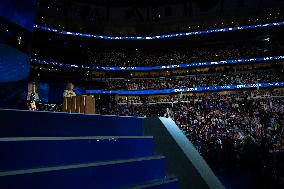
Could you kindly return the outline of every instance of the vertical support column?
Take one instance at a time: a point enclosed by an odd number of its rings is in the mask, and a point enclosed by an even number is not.
[[[75,99],[76,97],[76,113],[81,113],[81,100],[84,98],[80,96],[76,96]]]
[[[67,112],[68,108],[66,107],[68,106],[67,97],[63,97],[63,101],[62,110],[63,112]]]
[[[72,113],[76,113],[76,96],[72,97],[71,96],[72,102],[71,111]]]
[[[83,114],[87,112],[85,112],[86,100],[86,96],[85,95],[81,97],[80,106],[80,113],[84,113]]]
[[[67,111],[65,111],[71,113],[72,111],[72,98],[68,97],[67,98]]]
[[[96,110],[95,112],[95,98],[92,96],[87,96],[86,99],[85,113],[90,114],[95,114]]]

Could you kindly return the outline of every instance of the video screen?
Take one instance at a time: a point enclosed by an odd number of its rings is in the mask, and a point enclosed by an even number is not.
[[[0,16],[1,16],[12,22],[13,22],[21,26],[30,31],[34,30],[33,29],[34,20],[35,8],[35,4],[36,0],[0,0]]]

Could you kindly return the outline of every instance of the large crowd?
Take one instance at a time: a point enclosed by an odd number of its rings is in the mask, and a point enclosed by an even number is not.
[[[172,118],[211,166],[220,168],[236,167],[242,161],[246,161],[244,155],[244,145],[249,139],[257,146],[259,146],[262,152],[257,154],[251,154],[253,161],[258,162],[260,167],[266,172],[262,174],[277,174],[275,168],[266,170],[275,163],[271,158],[273,153],[284,153],[284,95],[283,91],[270,92],[267,90],[254,90],[256,91],[232,92],[227,92],[230,94],[216,93],[194,94],[187,96],[174,95],[166,97],[156,97],[155,103],[148,99],[140,98],[136,102],[132,101],[120,101],[116,106],[101,108],[99,113],[104,114],[114,114],[122,116],[133,116],[144,117],[163,116]],[[270,161],[261,159],[261,164],[257,159],[260,154],[261,158],[268,156]]]
[[[104,51],[92,49],[87,49],[85,57],[88,57],[86,64],[90,65],[107,66],[146,66],[169,65],[196,62],[212,61],[233,59],[246,58],[252,58],[268,56],[279,55],[280,48],[279,48],[277,43],[271,42],[253,41],[249,41],[251,42],[246,42],[226,44],[218,44],[191,48],[187,47],[183,48],[165,49],[136,49],[114,50],[108,49]]]
[[[206,93],[202,95],[186,96],[180,97],[179,95],[167,98],[168,101],[161,100],[160,103],[149,103],[152,101],[139,101],[142,103],[120,103],[114,108],[108,108],[102,109],[100,113],[105,114],[113,114],[143,117],[164,116],[173,118],[178,126],[186,133],[190,140],[194,142],[199,141],[205,142],[211,140],[222,142],[223,138],[230,139],[235,143],[239,143],[245,136],[252,136],[258,143],[264,138],[268,138],[270,151],[284,151],[284,99],[281,93],[267,93],[267,91],[260,91],[261,97],[253,93],[236,93],[227,95],[223,95],[218,93]],[[197,148],[203,150],[201,146]],[[171,102],[169,103],[162,103],[164,102]]]
[[[264,82],[276,82],[281,80],[279,73],[272,70],[267,70],[263,71],[253,71],[247,72],[227,73],[223,73],[198,75],[194,75],[171,77],[150,78],[146,78],[116,79],[109,79],[106,81],[107,85],[106,84],[106,89],[111,90],[132,90],[157,89],[180,88],[202,87],[209,86],[237,85],[240,84],[252,84]]]

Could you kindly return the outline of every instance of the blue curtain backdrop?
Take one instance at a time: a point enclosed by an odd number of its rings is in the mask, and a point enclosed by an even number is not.
[[[0,23],[1,27],[0,36],[0,88],[1,86],[0,95],[0,108],[22,108],[24,103],[27,90],[28,79],[30,67],[29,66],[30,52],[32,31],[33,31],[35,8],[35,4],[36,0],[0,0]],[[26,41],[23,43],[20,41]],[[21,39],[19,42],[19,38]]]
[[[35,4],[36,0],[0,0],[0,16],[1,16],[21,26],[30,31],[34,30],[33,29],[34,21],[34,16],[35,12],[34,7],[35,9]]]

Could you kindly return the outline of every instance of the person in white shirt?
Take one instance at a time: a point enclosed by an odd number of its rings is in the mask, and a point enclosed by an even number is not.
[[[74,89],[74,85],[71,83],[70,83],[66,86],[66,90],[64,90],[63,97],[71,97],[76,96],[76,93],[72,90]]]

